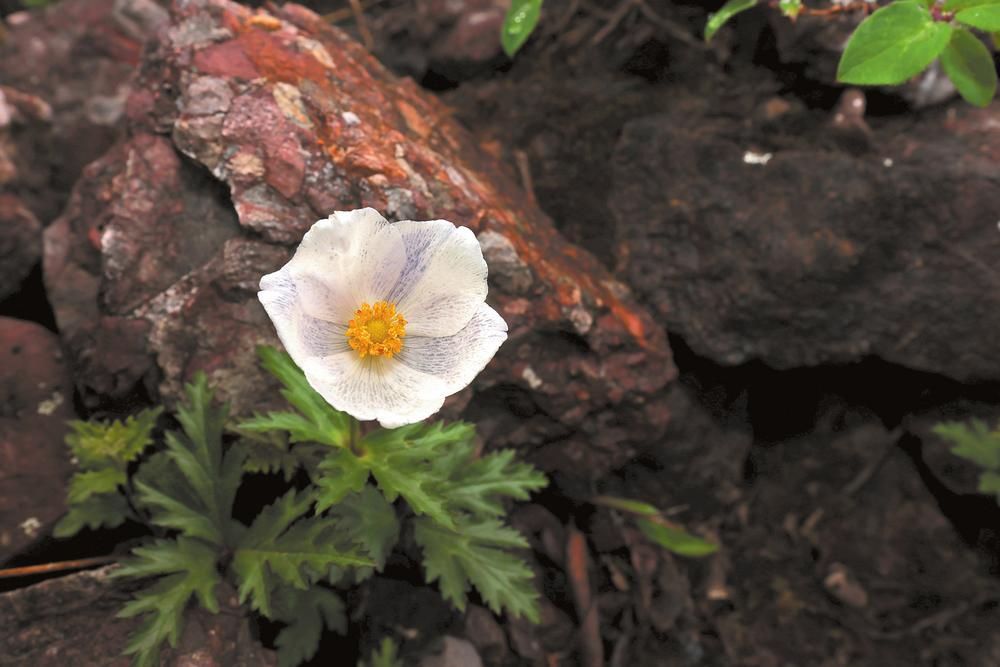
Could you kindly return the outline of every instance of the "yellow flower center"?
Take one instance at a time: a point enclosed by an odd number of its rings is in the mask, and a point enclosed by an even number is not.
[[[350,320],[346,334],[349,346],[358,353],[361,358],[368,356],[383,356],[390,358],[401,351],[407,322],[395,309],[395,305],[384,301],[378,301],[373,304],[364,303],[355,311],[354,318]]]

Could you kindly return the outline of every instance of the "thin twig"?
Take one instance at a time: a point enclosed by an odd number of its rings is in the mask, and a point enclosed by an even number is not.
[[[651,22],[655,24],[665,31],[671,36],[684,43],[700,50],[712,50],[708,44],[692,35],[680,25],[669,19],[662,17],[652,10],[644,0],[638,0],[636,5],[641,13]]]
[[[23,577],[47,574],[65,571],[91,568],[115,562],[118,560],[115,556],[104,556],[74,560],[54,562],[28,566],[0,569],[0,579],[7,578]]]
[[[608,36],[612,32],[613,32],[630,11],[636,4],[636,0],[623,0],[615,9],[605,25],[605,26],[592,37],[590,42],[592,46],[596,46]]]
[[[360,0],[349,0],[357,25],[362,41],[366,48],[371,52],[374,48],[374,38],[368,26],[368,23]]]
[[[533,180],[528,155],[522,150],[514,150],[513,153],[521,181],[522,186],[527,196],[529,203],[536,204],[537,202],[533,184]]]
[[[597,599],[592,595],[589,578],[589,559],[585,537],[576,527],[570,524],[567,531],[566,564],[580,625],[580,650],[583,667],[603,667],[604,663],[603,646],[600,631],[600,623]]]
[[[325,21],[332,24],[336,24],[346,20],[354,16],[354,10],[350,7],[343,7],[324,14],[320,17]],[[382,0],[362,0],[361,5],[364,10],[368,10],[384,1]]]

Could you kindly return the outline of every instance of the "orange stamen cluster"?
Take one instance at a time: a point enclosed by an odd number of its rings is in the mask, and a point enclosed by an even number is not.
[[[350,320],[346,334],[349,346],[358,353],[361,358],[368,356],[383,356],[390,358],[401,351],[405,334],[406,320],[396,312],[395,305],[384,301],[378,301],[373,304],[364,303],[355,311],[354,318]]]

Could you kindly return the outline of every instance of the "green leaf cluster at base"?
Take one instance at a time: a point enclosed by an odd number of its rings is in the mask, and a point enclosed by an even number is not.
[[[376,430],[362,437],[357,422],[326,404],[287,355],[268,348],[261,350],[262,364],[283,384],[282,394],[295,410],[257,416],[227,432],[227,407],[216,405],[202,373],[186,389],[186,400],[175,415],[180,428],[166,430],[156,451],[150,452],[159,410],[147,411],[127,420],[108,424],[75,423],[68,442],[81,466],[67,493],[70,510],[57,527],[59,536],[70,536],[85,527],[114,526],[128,518],[145,523],[156,536],[136,548],[114,576],[156,579],[125,606],[120,615],[144,619],[125,649],[138,666],[156,665],[164,642],[175,647],[183,629],[185,612],[194,603],[216,614],[220,584],[236,588],[240,604],[282,625],[275,642],[281,667],[292,667],[315,656],[324,629],[346,631],[346,608],[336,588],[355,584],[384,567],[401,534],[401,519],[412,522],[414,539],[422,549],[428,582],[438,582],[445,597],[461,609],[473,588],[493,610],[539,619],[531,569],[513,552],[528,545],[518,533],[504,524],[505,500],[523,500],[547,482],[533,467],[516,462],[511,451],[478,456],[473,426],[466,424],[417,424],[393,430]],[[246,472],[279,474],[288,489],[247,524],[233,518],[234,503]],[[372,665],[396,665],[395,646],[388,643],[372,656]]]

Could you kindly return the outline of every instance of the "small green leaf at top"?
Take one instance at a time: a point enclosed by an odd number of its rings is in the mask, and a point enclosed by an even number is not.
[[[780,0],[779,4],[779,8],[783,15],[794,20],[801,12],[803,8],[802,0]]]
[[[679,528],[667,525],[662,522],[657,522],[647,519],[638,519],[636,523],[645,536],[660,546],[676,554],[689,557],[701,557],[709,555],[718,550],[718,545],[693,535]]]
[[[963,24],[988,32],[993,32],[1000,31],[1000,4],[994,5],[987,5],[970,8],[957,12],[954,19]]]
[[[963,29],[955,29],[948,45],[940,55],[941,66],[964,99],[975,106],[984,107],[988,106],[994,97],[997,87],[997,74],[992,56],[986,46],[974,35]]]
[[[528,39],[538,23],[543,0],[513,0],[503,22],[501,29],[501,44],[504,51],[509,57],[513,57]]]
[[[743,12],[753,7],[758,4],[758,0],[729,0],[724,6],[714,13],[710,14],[704,30],[704,38],[706,42],[711,40],[722,26],[738,14]]]
[[[1000,5],[1000,0],[947,0],[943,6],[943,10],[950,12],[958,12],[968,8],[984,6]]]
[[[935,21],[926,7],[915,0],[903,0],[881,8],[864,20],[850,38],[838,66],[837,79],[843,83],[867,85],[897,85],[920,73],[934,61],[948,45],[953,29],[949,24]]]

